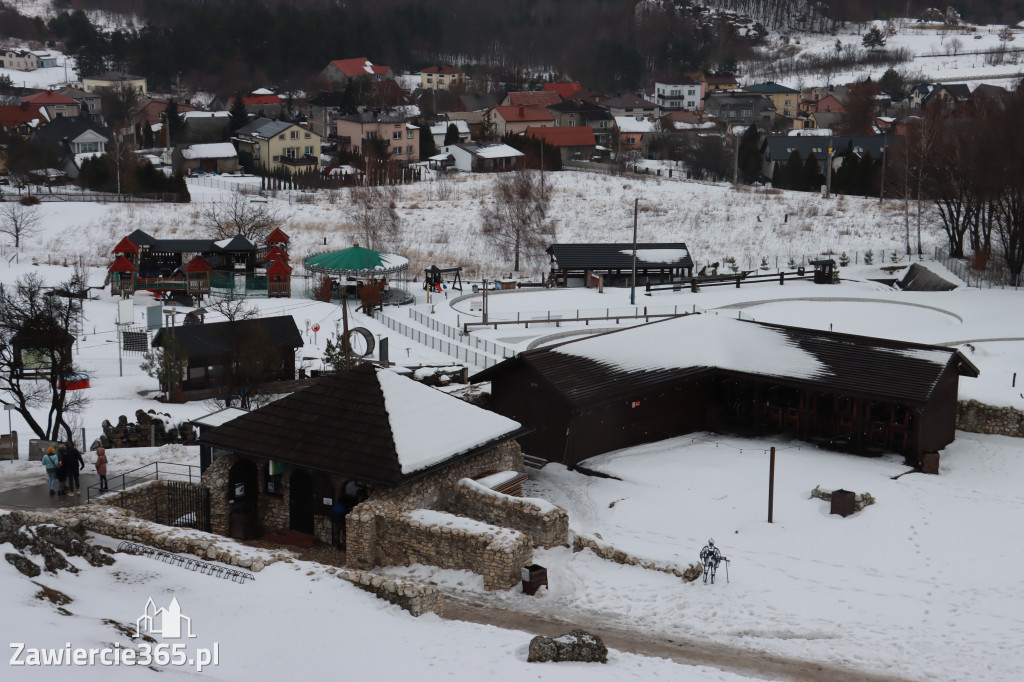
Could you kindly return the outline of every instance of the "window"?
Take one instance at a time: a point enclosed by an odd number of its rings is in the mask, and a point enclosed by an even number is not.
[[[576,121],[574,120],[570,120],[569,123],[569,127],[575,127],[576,123]]]
[[[751,117],[753,112],[749,109],[746,109],[742,111],[741,117],[744,118],[749,118]]]
[[[414,139],[414,132],[413,130],[409,130],[407,133],[407,138],[411,140],[412,139]]]
[[[290,139],[294,139],[292,140],[298,139],[298,131],[292,130],[294,131],[290,131]]]
[[[393,132],[393,139],[397,140],[401,140],[402,139],[402,135],[400,131],[397,131]]]
[[[396,155],[401,154],[402,150],[401,146],[397,146],[393,148],[392,147],[391,153],[392,151],[392,155]]]
[[[693,96],[696,94],[695,89],[691,88],[689,90],[688,88],[687,95],[689,96]]]
[[[307,139],[311,139],[311,135],[308,131],[304,134],[304,138]]]
[[[313,153],[313,148],[312,146],[308,146],[304,148],[304,151],[305,155],[312,155]]]
[[[408,145],[406,148],[406,154],[408,155],[412,155],[414,151],[414,147],[412,145]]]
[[[282,133],[279,137],[279,140],[283,140],[285,139],[285,135],[283,134]]]
[[[293,147],[289,147],[284,150],[286,158],[292,159],[296,158],[297,154],[297,148]]]

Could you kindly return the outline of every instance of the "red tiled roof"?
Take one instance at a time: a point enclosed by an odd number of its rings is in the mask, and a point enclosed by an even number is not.
[[[293,268],[284,260],[279,259],[273,261],[267,268],[267,274],[269,275],[288,274],[292,272]]]
[[[279,228],[275,228],[266,238],[266,244],[273,244],[284,243],[286,244],[290,242],[290,237]]]
[[[596,141],[593,130],[590,126],[564,126],[560,127],[531,127],[526,130],[529,137],[541,139],[547,144],[557,147],[582,146],[596,146]]]
[[[493,109],[507,122],[542,121],[552,121],[554,118],[551,113],[542,107],[530,106],[498,106]]]
[[[126,236],[119,241],[112,251],[112,253],[140,253],[140,246],[130,238]]]
[[[250,95],[242,98],[243,103],[247,106],[254,106],[278,104],[281,103],[280,97],[276,95]],[[231,102],[233,103],[234,99],[232,97]]]
[[[125,256],[121,255],[108,267],[108,272],[114,273],[115,272],[136,272],[137,269]]]
[[[288,260],[288,255],[279,245],[275,244],[267,253],[264,259],[267,262],[271,262],[275,260]]]
[[[568,98],[573,94],[583,89],[580,83],[567,83],[544,83],[544,91],[551,91],[555,92],[564,99]]]
[[[77,105],[78,101],[54,91],[47,90],[24,97],[22,97],[20,101],[27,104],[44,105],[57,105],[61,104],[68,105]]]
[[[511,106],[547,106],[561,102],[563,97],[557,92],[551,91],[528,91],[526,92],[511,92],[507,94]]]
[[[34,120],[46,121],[48,120],[40,111],[38,106],[30,106],[26,104],[20,105],[6,105],[0,106],[0,127],[9,128],[31,123]]]
[[[353,59],[333,60],[329,63],[332,64],[347,77],[352,78],[361,76],[376,75],[385,75],[390,67],[375,65],[365,58],[351,58]]]
[[[429,67],[422,70],[422,73],[435,74],[459,74],[464,73],[464,71],[455,67],[447,66],[443,66],[439,67]]]

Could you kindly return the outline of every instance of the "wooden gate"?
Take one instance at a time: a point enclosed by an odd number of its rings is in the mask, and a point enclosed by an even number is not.
[[[157,522],[172,526],[192,528],[210,533],[210,509],[209,490],[200,485],[183,481],[166,481],[166,503],[165,507],[166,515],[162,520],[158,518]]]

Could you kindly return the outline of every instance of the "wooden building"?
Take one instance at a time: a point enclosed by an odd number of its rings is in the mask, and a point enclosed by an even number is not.
[[[978,377],[978,370],[956,349],[745,321],[709,314],[673,318],[525,352],[475,375],[470,381],[492,381],[492,409],[535,429],[521,441],[525,454],[573,466],[592,456],[622,448],[702,430],[757,435],[784,433],[825,447],[863,453],[899,452],[912,464],[919,464],[923,453],[937,451],[954,440],[959,376]]]
[[[633,243],[620,243],[615,244],[554,244],[546,249],[551,258],[551,276],[560,286],[587,285],[592,274],[604,276],[604,284],[630,285],[633,269]],[[638,286],[649,283],[668,283],[691,277],[694,264],[685,243],[638,243],[637,248],[636,269]]]
[[[165,347],[171,340],[188,355],[187,376],[180,383],[183,391],[211,388],[220,385],[228,365],[239,362],[240,356],[247,353],[247,344],[259,344],[261,354],[266,346],[272,348],[276,358],[276,368],[265,373],[265,381],[295,379],[295,350],[303,345],[302,337],[291,315],[272,317],[176,327],[161,328],[154,337],[152,343],[153,347]],[[258,359],[262,362],[267,360],[262,356]]]

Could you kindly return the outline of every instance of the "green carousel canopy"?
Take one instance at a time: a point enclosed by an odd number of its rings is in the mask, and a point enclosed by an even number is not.
[[[383,253],[356,245],[346,249],[328,252],[308,257],[302,261],[307,271],[337,276],[392,276],[407,271],[410,262],[407,258],[394,254]]]

